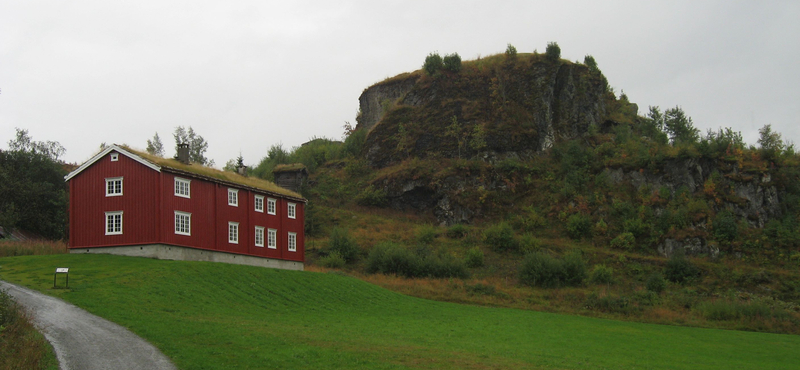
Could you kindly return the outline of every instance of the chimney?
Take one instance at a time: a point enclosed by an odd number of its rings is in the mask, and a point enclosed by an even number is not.
[[[247,176],[247,167],[242,165],[236,167],[237,173],[242,176]]]
[[[187,143],[180,143],[179,145],[178,143],[177,154],[177,158],[179,162],[186,164],[190,164],[189,155],[189,144]]]

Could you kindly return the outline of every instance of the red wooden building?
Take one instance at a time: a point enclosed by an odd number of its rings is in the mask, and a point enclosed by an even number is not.
[[[168,259],[215,261],[302,270],[304,261],[304,207],[307,201],[300,195],[269,182],[178,160],[162,158],[112,144],[64,177],[69,184],[70,253],[107,253]]]

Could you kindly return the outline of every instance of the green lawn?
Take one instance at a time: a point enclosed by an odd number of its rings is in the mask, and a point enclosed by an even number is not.
[[[169,261],[102,255],[50,255],[0,258],[0,278],[52,294],[127,327],[159,347],[180,369],[254,369],[263,368],[330,369],[348,368],[381,369],[409,368],[496,369],[518,368],[553,369],[791,369],[800,365],[800,336],[651,325],[518,310],[459,305],[407,297],[349,277],[332,274],[287,271],[213,263]],[[70,267],[70,289],[52,289],[54,268]]]

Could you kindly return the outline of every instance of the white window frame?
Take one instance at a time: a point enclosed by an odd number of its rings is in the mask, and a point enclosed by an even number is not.
[[[179,197],[190,198],[191,196],[191,180],[177,177],[174,177],[174,195]],[[185,189],[185,193],[181,191]]]
[[[228,205],[238,207],[238,189],[228,188]]]
[[[114,177],[112,178],[106,178],[105,181],[105,187],[106,197],[118,196],[122,196],[123,194],[123,177]],[[109,184],[111,183],[115,183],[118,181],[119,183],[119,192],[109,192]],[[116,187],[114,187],[113,191],[117,191]]]
[[[268,198],[267,203],[267,213],[270,215],[275,215],[276,213],[276,199],[272,198]]]
[[[112,153],[110,156],[110,161],[114,162],[118,161],[119,155],[118,153]]]
[[[254,206],[254,211],[259,212],[263,213],[264,211],[264,196],[260,195],[255,195]]]
[[[288,232],[288,251],[292,252],[296,252],[297,250],[297,234],[293,232]]]
[[[266,229],[262,226],[255,226],[255,237],[254,239],[256,248],[257,247],[264,247],[264,231]]]
[[[287,217],[291,219],[295,219],[296,217],[296,204],[294,203],[288,203],[287,206]]]
[[[231,244],[238,244],[239,238],[239,223],[237,222],[229,222],[228,237],[229,237],[228,242]]]
[[[105,213],[105,235],[123,235],[123,211],[110,211]],[[116,224],[116,216],[120,217],[119,218],[119,228],[117,231]],[[112,226],[110,232],[109,229],[110,225]]]
[[[175,231],[174,229],[175,234],[180,235],[191,236],[191,213],[179,211],[174,211],[175,219]],[[185,221],[186,226],[185,230],[181,227],[183,218]]]
[[[277,249],[277,230],[275,229],[268,229],[267,240],[267,247],[270,249]]]

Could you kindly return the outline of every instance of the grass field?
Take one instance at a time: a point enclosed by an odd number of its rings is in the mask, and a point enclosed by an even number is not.
[[[102,255],[63,255],[0,257],[0,279],[23,285],[54,295],[127,327],[159,347],[180,369],[258,369],[262,368],[327,369],[350,368],[375,369],[417,368],[488,369],[526,368],[541,369],[790,369],[800,364],[800,336],[643,324],[510,309],[469,306],[407,297],[349,277],[334,274],[287,271],[213,263],[169,261]],[[52,289],[54,268],[70,267],[70,289]]]

